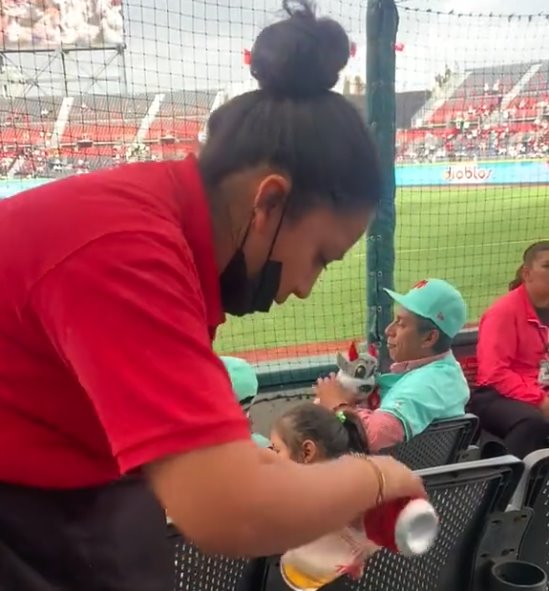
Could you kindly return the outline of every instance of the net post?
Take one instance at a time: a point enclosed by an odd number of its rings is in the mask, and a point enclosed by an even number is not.
[[[379,346],[380,361],[383,367],[388,359],[384,330],[392,319],[392,302],[382,288],[394,288],[395,247],[394,243],[395,229],[395,124],[396,118],[395,67],[395,45],[398,26],[398,13],[394,0],[368,0],[366,30],[367,38],[366,85],[366,104],[367,121],[379,149],[382,179],[382,191],[380,204],[376,218],[369,228],[367,236],[367,327],[368,341]]]

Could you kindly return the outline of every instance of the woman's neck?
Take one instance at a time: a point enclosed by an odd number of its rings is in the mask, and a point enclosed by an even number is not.
[[[545,295],[541,296],[536,294],[534,294],[528,291],[528,295],[531,302],[534,308],[544,310],[546,309],[549,310],[549,295]]]

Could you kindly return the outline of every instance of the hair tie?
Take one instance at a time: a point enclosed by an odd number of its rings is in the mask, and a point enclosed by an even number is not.
[[[338,419],[342,424],[345,423],[347,417],[346,417],[345,413],[341,410],[336,412],[336,416]]]

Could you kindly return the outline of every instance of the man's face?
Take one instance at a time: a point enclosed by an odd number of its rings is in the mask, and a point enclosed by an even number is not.
[[[419,320],[416,315],[402,307],[398,307],[393,321],[387,328],[385,332],[387,338],[388,352],[393,362],[406,362],[421,359],[432,355],[432,347],[437,338],[436,331],[419,332]]]

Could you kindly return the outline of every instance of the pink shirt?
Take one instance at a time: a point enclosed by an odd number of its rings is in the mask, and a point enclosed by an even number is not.
[[[525,288],[523,284],[496,301],[485,313],[481,319],[479,327],[477,351],[478,367],[477,385],[491,387],[498,391],[501,395],[537,406],[541,403],[548,392],[547,388],[543,389],[538,382],[540,364],[543,359],[549,359],[549,328],[542,325],[531,303]]]

